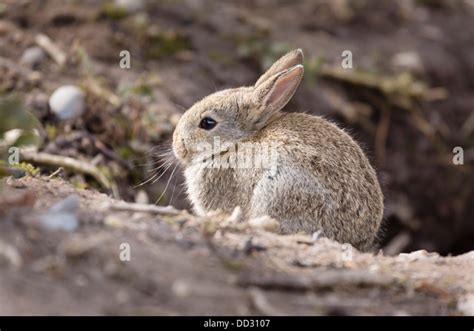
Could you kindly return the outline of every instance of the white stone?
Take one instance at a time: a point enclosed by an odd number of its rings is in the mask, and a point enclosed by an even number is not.
[[[134,13],[143,10],[145,4],[143,0],[116,0],[115,3],[118,7],[122,8],[128,13]]]
[[[48,213],[38,216],[41,225],[49,230],[73,231],[77,229],[79,223],[76,215],[68,212],[57,212],[53,213]]]
[[[78,87],[71,85],[66,85],[60,87],[54,91],[49,100],[49,104],[50,108],[57,118],[61,120],[66,120],[76,118],[80,116],[84,113],[85,109],[85,95]]]
[[[73,194],[58,202],[51,206],[47,212],[39,215],[38,219],[41,225],[49,230],[55,230],[72,231],[76,230],[79,224],[79,221],[76,213],[79,207],[79,196]]]
[[[136,193],[135,198],[135,202],[141,204],[149,204],[149,199],[147,194],[144,190],[140,190]]]
[[[423,65],[422,61],[418,53],[411,51],[407,51],[409,52],[402,52],[398,53],[393,56],[392,61],[393,65],[398,66],[396,67],[404,68],[417,73],[422,72],[424,68]]]
[[[21,58],[20,59],[20,63],[27,65],[32,66],[32,67],[38,65],[42,62],[45,57],[45,54],[43,50],[39,47],[30,47],[25,50]]]

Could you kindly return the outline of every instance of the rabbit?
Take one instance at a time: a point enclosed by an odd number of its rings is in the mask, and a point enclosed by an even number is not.
[[[383,195],[375,172],[361,148],[349,135],[337,126],[321,117],[303,113],[281,112],[283,108],[293,96],[303,77],[303,52],[299,48],[285,55],[273,64],[257,81],[254,86],[233,88],[216,92],[196,103],[182,115],[177,124],[173,136],[173,153],[183,167],[188,197],[197,215],[205,215],[210,211],[219,209],[231,213],[237,205],[248,219],[263,216],[269,216],[279,221],[281,234],[321,232],[327,237],[343,243],[348,243],[362,251],[372,250],[383,215]],[[242,153],[235,153],[240,144],[259,146],[270,145],[276,156],[268,166],[239,167]],[[263,158],[256,147],[256,158]]]

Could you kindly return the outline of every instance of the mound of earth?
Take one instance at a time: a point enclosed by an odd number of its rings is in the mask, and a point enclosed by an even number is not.
[[[171,208],[124,203],[94,191],[77,189],[61,178],[29,177],[18,179],[8,178],[3,180],[0,199],[0,314],[121,315],[189,315],[203,314],[240,315],[352,315],[359,314],[380,315],[474,315],[474,252],[452,257],[421,251],[391,257],[358,252],[349,245],[306,235],[277,235],[263,222],[238,222],[238,212],[231,215],[216,213],[205,218],[198,218],[186,212]]]

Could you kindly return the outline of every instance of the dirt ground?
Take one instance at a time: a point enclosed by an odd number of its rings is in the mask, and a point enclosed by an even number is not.
[[[348,130],[365,148],[379,175],[386,199],[383,245],[393,254],[421,249],[448,254],[459,254],[474,249],[473,145],[474,141],[473,93],[474,9],[470,1],[334,1],[217,1],[191,0],[147,2],[140,11],[126,15],[112,6],[113,1],[7,1],[0,17],[0,92],[18,95],[40,120],[46,132],[41,151],[89,161],[99,154],[103,156],[95,160],[109,175],[117,187],[115,196],[131,201],[135,199],[134,186],[150,177],[151,166],[143,166],[153,160],[155,148],[166,151],[173,128],[182,112],[197,100],[218,89],[251,84],[270,63],[288,49],[299,47],[305,51],[306,78],[287,110],[311,112],[325,116]],[[58,123],[47,109],[48,96],[61,84],[80,84],[88,93],[87,113],[72,123]],[[344,49],[353,52],[354,78],[360,72],[386,78],[389,84],[401,84],[400,90],[386,94],[371,86],[339,77],[321,70],[321,63],[332,68],[339,65]],[[157,201],[170,181],[159,204],[172,204],[179,208],[190,207],[178,188],[182,180],[179,170],[170,178],[172,168],[155,183],[151,181],[142,187],[151,202]],[[18,63],[25,49],[36,45],[35,38],[41,33],[46,34],[66,55],[66,65],[60,66],[49,56],[33,69]],[[454,146],[464,147],[465,165],[456,167],[452,162]],[[118,64],[121,49],[131,52],[131,69],[121,69]],[[72,180],[81,187],[93,185],[89,179],[75,173]],[[414,89],[413,81],[429,89],[419,95],[405,92]]]
[[[79,190],[60,179],[26,177],[18,180],[6,179],[0,199],[2,218],[0,225],[0,276],[0,315],[20,314],[103,315],[208,315],[212,314],[241,315],[245,314],[272,315],[457,315],[474,313],[474,252],[454,257],[441,257],[437,254],[420,251],[393,257],[360,253],[326,238],[315,239],[305,235],[282,236],[259,229],[210,227],[216,219],[197,219],[186,212],[169,215],[115,210],[112,206],[118,202],[102,194],[87,190]],[[79,218],[79,226],[72,231],[56,231],[40,225],[38,218],[52,205],[76,194],[81,202],[75,212]],[[130,261],[120,259],[121,246],[124,242],[130,245]],[[12,207],[22,205],[21,209]]]
[[[22,179],[5,178],[0,193],[0,314],[322,314],[369,314],[474,315],[473,261],[474,239],[474,26],[474,6],[472,1],[365,0],[311,1],[264,0],[252,1],[184,0],[144,1],[141,7],[130,13],[116,7],[113,1],[7,0],[0,3],[0,98],[14,96],[38,119],[42,141],[37,151],[70,158],[95,166],[111,187],[90,175],[66,168],[47,178],[60,167],[27,160],[28,175]],[[179,213],[119,212],[109,206],[123,200],[171,205],[180,210],[189,210],[179,168],[158,168],[168,161],[160,155],[168,153],[172,131],[183,111],[204,96],[224,88],[252,84],[275,59],[292,48],[305,50],[305,79],[285,111],[301,111],[325,116],[345,129],[363,146],[378,174],[385,196],[384,226],[380,234],[383,255],[360,254],[325,238],[314,240],[306,236],[282,236],[252,228],[223,228],[215,222],[229,218],[220,214],[200,221],[185,211]],[[53,91],[64,84],[75,84],[87,93],[86,112],[72,121],[59,121],[49,109],[48,100]],[[26,49],[38,46],[38,35],[46,34],[66,59],[62,65],[49,54],[32,67],[21,62]],[[55,224],[44,225],[44,216],[66,212],[68,230],[50,230]],[[343,50],[352,51],[354,70],[339,72]],[[75,193],[81,200],[77,211],[68,199],[64,211],[50,207]],[[131,261],[125,262],[118,259],[122,242],[131,245]],[[464,148],[464,165],[453,165],[453,147]],[[122,69],[119,65],[122,49],[131,53],[131,69]]]

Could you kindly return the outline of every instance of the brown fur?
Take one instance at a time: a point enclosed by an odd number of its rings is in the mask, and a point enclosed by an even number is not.
[[[283,233],[305,232],[310,233],[320,230],[328,237],[343,242],[347,242],[362,250],[370,250],[382,220],[383,208],[383,196],[375,172],[360,147],[350,136],[333,124],[320,117],[299,113],[285,113],[279,112],[294,94],[303,74],[301,50],[295,50],[276,62],[255,86],[221,91],[207,97],[197,103],[183,115],[174,133],[173,145],[175,154],[184,166],[188,194],[197,214],[204,214],[211,210],[220,209],[230,212],[237,206],[241,207],[246,217],[269,215],[279,220]],[[235,144],[245,142],[271,144],[276,147],[278,157],[276,171],[263,168],[217,168],[209,167],[217,160],[229,163],[232,154],[225,148],[216,155],[206,155],[195,149],[198,144],[204,142],[212,143],[215,136],[219,137],[222,143]],[[207,116],[217,119],[218,125],[209,132],[198,127],[199,121]]]

